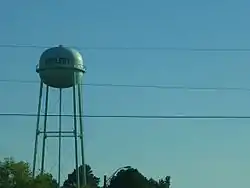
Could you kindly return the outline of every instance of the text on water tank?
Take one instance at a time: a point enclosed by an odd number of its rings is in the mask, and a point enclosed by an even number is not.
[[[69,65],[70,64],[70,60],[66,58],[49,58],[45,60],[45,64],[47,65],[58,64],[65,65]]]

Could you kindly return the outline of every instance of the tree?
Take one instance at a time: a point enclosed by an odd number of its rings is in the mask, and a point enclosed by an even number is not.
[[[28,163],[22,161],[18,162],[15,162],[13,158],[5,158],[4,161],[0,161],[0,187],[3,188],[50,188],[54,188],[58,187],[56,182],[50,174],[39,175],[33,179],[31,173],[30,168]]]
[[[159,188],[169,188],[170,186],[171,181],[170,183],[171,180],[171,177],[170,176],[166,176],[164,179],[160,179],[158,185]]]
[[[110,182],[109,188],[144,188],[148,188],[149,186],[149,184],[147,178],[142,175],[137,169],[129,168],[131,169],[123,170],[119,171],[116,176],[113,177]]]
[[[36,178],[31,181],[30,182],[29,187],[32,188],[57,188],[58,186],[57,182],[53,177],[51,174],[47,173],[44,173],[46,174],[36,176]]]
[[[15,162],[12,158],[5,158],[3,162],[1,160],[0,163],[0,187],[7,188],[22,188],[22,187],[27,185],[31,179],[31,175],[28,163],[22,162],[24,161],[19,162]]]
[[[152,178],[151,177],[148,181],[149,185],[150,188],[158,188],[159,185],[157,181]]]
[[[126,187],[133,188],[169,188],[170,186],[170,176],[168,176],[164,178],[157,181],[152,178],[148,179],[144,176],[136,169],[130,168],[131,169],[123,170],[119,171],[116,176],[115,176],[111,179],[110,184],[108,187],[109,188],[128,188]]]
[[[89,165],[85,165],[86,169],[86,173],[87,175],[86,180],[87,178],[87,183],[88,187],[95,188],[97,188],[99,184],[100,180],[100,178],[96,177],[93,172],[90,166]],[[72,188],[70,187],[75,187],[76,183],[77,183],[76,180],[76,171],[75,169],[72,173],[68,174],[68,178],[67,179],[64,183],[63,187],[67,187]],[[80,180],[80,184],[82,187],[82,178],[81,178],[83,175],[83,166],[80,166],[79,168]]]
[[[58,186],[57,182],[52,175],[47,173],[41,174],[33,178],[31,172],[29,164],[23,161],[16,162],[11,158],[7,158],[0,162],[0,188],[57,188]],[[120,170],[116,175],[112,177],[109,184],[108,183],[108,188],[170,188],[170,175],[157,181],[152,178],[148,179],[136,169],[132,168],[128,168],[127,170]],[[87,182],[87,188],[97,188],[101,179],[95,176],[90,166],[86,164]],[[76,188],[76,170],[69,174],[67,179],[64,183],[63,188]],[[83,166],[80,166],[79,169],[80,177],[82,177],[83,173]],[[79,179],[82,186],[82,178]]]

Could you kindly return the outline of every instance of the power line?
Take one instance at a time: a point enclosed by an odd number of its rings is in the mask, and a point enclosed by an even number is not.
[[[0,44],[0,48],[30,48],[45,49],[50,47],[48,46],[34,45],[30,45],[20,44]]]
[[[149,50],[162,51],[160,50],[167,51],[180,51],[199,52],[250,52],[250,48],[201,48],[181,47],[144,47],[140,46],[136,47],[123,47],[119,46],[111,47],[90,47],[72,46],[68,46],[80,50],[117,50],[121,51],[128,50]],[[0,48],[29,48],[44,49],[49,48],[52,46],[42,45],[16,44],[0,44]]]
[[[146,116],[140,115],[85,115],[79,116],[81,115],[76,115],[77,117],[94,118],[113,118],[140,119],[250,119],[250,116],[209,116],[201,116],[193,115],[195,116],[183,115],[176,115],[166,116],[148,115],[150,116],[144,115]],[[0,116],[12,116],[31,117],[36,117],[37,115],[38,114],[26,113],[0,113]],[[71,114],[62,114],[62,116],[67,117],[72,117],[75,115]],[[52,117],[56,117],[60,115],[56,114],[48,114],[47,116]],[[39,115],[42,116],[46,116],[43,114]]]
[[[152,85],[137,85],[119,84],[90,84],[86,83],[88,84],[82,84],[87,86],[102,87],[119,87],[136,88],[146,88],[163,89],[170,89],[174,90],[174,89],[191,90],[223,90],[240,91],[250,91],[250,88],[245,88],[227,87],[197,87],[179,86],[170,86]]]
[[[101,83],[85,83],[81,85],[92,87],[114,87],[133,88],[145,88],[158,89],[179,90],[206,90],[215,91],[219,90],[224,91],[245,91],[249,92],[250,90],[250,88],[238,87],[198,87],[182,86],[178,86],[172,85],[168,86],[164,85],[145,85],[127,84],[119,84]],[[4,79],[0,79],[0,82],[12,83],[25,84],[32,84],[39,83],[39,81],[25,80],[14,80]]]

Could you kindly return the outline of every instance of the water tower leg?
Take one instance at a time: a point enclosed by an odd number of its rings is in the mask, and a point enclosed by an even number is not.
[[[40,132],[39,128],[40,129],[39,125],[40,121],[41,103],[42,99],[43,84],[41,81],[40,85],[40,89],[38,103],[37,115],[36,130],[35,142],[34,151],[33,164],[32,175],[34,179],[35,177],[36,165],[37,153],[38,141],[38,137],[40,133],[39,130]]]
[[[59,151],[58,162],[58,188],[60,188],[61,180],[61,152],[62,136],[62,90],[60,87],[59,92],[59,141],[58,146],[59,144],[59,149],[58,153]]]
[[[41,174],[45,173],[44,172],[44,168],[45,156],[45,147],[47,135],[47,121],[48,109],[49,93],[49,86],[46,86],[46,91],[45,106],[44,122],[43,138],[42,149],[42,154],[41,169]]]
[[[76,88],[74,84],[73,86],[73,105],[74,127],[74,132],[75,148],[75,162],[76,162],[75,164],[76,172],[77,188],[80,188],[79,169],[78,162],[78,137],[77,133],[78,135],[77,128],[77,116],[76,112],[77,114],[76,95]],[[75,78],[74,79],[75,81]]]
[[[83,96],[82,87],[82,83],[78,84],[78,96],[79,102],[78,100],[79,106],[79,114],[80,130],[80,136],[81,148],[81,152],[82,168],[82,182],[83,186],[86,186],[87,182],[86,175],[86,169],[84,153],[84,138],[83,121],[83,107],[82,100]]]

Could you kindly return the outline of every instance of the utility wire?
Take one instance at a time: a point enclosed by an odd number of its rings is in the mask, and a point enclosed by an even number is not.
[[[250,52],[250,48],[201,48],[181,47],[144,47],[140,46],[136,47],[123,47],[119,46],[111,47],[90,47],[72,46],[68,46],[79,50],[123,50],[153,50],[158,51],[162,50],[167,51],[180,51],[199,52]],[[42,49],[51,48],[52,46],[39,45],[19,44],[0,44],[0,48],[31,48]]]
[[[162,85],[146,85],[128,84],[120,84],[102,83],[85,83],[81,85],[92,87],[114,87],[133,88],[141,88],[162,89],[175,90],[179,89],[184,90],[202,90],[215,91],[219,90],[224,91],[245,91],[249,92],[250,90],[250,88],[240,87],[194,87],[184,86],[168,85],[170,86]],[[0,83],[2,82],[9,83],[28,84],[33,84],[40,83],[39,81],[25,80],[14,80],[4,79],[0,79]]]
[[[203,115],[205,116],[201,116],[193,115],[195,116],[183,115],[176,115],[166,116],[148,115],[150,116],[144,115],[146,116],[140,115],[81,115],[83,116],[77,115],[77,117],[94,118],[117,118],[136,119],[250,119],[250,116],[209,116]],[[36,117],[37,115],[38,114],[26,113],[0,113],[0,116],[15,116],[32,117]],[[72,117],[75,115],[71,114],[62,114],[62,116],[67,117]],[[60,115],[58,114],[49,114],[46,116],[54,117],[56,117]],[[41,114],[40,116],[44,116],[46,115]]]

